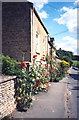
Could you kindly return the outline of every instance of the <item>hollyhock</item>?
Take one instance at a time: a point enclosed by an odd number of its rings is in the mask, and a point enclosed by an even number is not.
[[[43,81],[43,79],[40,79],[40,81]]]
[[[39,82],[37,83],[36,83],[35,87],[37,87],[42,83]]]
[[[42,65],[42,63],[39,64]]]
[[[43,73],[46,75],[47,75],[50,73],[48,72]]]
[[[26,63],[22,62],[21,63],[21,67],[26,67]]]
[[[46,67],[48,67],[48,64],[45,64]]]
[[[33,58],[36,58],[37,56],[38,55],[33,55]]]
[[[47,58],[47,60],[50,60],[50,58]]]
[[[44,57],[40,58],[43,60],[44,60]]]
[[[42,83],[38,82],[37,84],[40,85]]]
[[[51,72],[55,72],[53,69]]]

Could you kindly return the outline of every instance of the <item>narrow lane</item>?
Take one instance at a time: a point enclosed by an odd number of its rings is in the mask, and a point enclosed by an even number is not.
[[[61,80],[62,81],[56,83],[52,82],[50,87],[49,88],[48,92],[47,93],[43,92],[44,93],[40,93],[34,97],[37,99],[34,101],[33,102],[33,107],[31,108],[26,112],[22,112],[14,111],[12,114],[13,117],[16,118],[64,118],[64,108],[65,110],[64,105],[64,95],[65,91],[66,87],[65,89],[66,83],[66,79],[65,79]]]
[[[79,85],[77,84],[78,80],[79,75],[78,77],[77,73],[78,75],[77,71],[71,68],[70,69],[69,75],[59,82],[52,82],[47,93],[43,92],[42,94],[42,92],[35,96],[35,100],[33,102],[33,106],[26,112],[20,112],[16,110],[12,113],[12,117],[15,118],[77,118],[77,98],[79,101],[79,95],[77,94],[77,90],[79,90]]]
[[[69,92],[68,94],[69,98],[68,102],[69,116],[71,118],[79,118],[79,113],[78,115],[79,107],[78,109],[79,99],[79,94],[78,96],[79,90],[79,71],[75,70],[71,68],[70,69],[70,70],[67,82],[67,88]]]

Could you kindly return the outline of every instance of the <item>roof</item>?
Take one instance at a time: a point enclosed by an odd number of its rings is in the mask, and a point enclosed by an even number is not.
[[[38,14],[34,6],[34,12],[40,22],[47,34],[49,34],[44,24]]]
[[[29,2],[27,3],[32,4],[32,9],[33,9],[35,14],[43,27],[47,34],[49,34],[44,24],[38,14],[38,13],[33,5],[33,3],[28,1],[28,0],[25,2]]]

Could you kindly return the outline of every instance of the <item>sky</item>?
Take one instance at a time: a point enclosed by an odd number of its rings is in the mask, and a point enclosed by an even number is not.
[[[78,24],[79,18],[78,19],[79,13],[79,11],[78,13],[79,7],[79,0],[1,0],[7,2],[7,1],[22,2],[30,1],[30,2],[34,3],[34,5],[39,15],[43,22],[49,33],[50,38],[51,37],[54,37],[55,40],[54,43],[56,47],[56,49],[59,49],[60,48],[67,51],[72,51],[74,55],[78,54],[79,56],[79,22]]]
[[[62,49],[68,51],[72,51],[75,55],[78,54],[79,56],[79,47],[78,49],[79,39],[78,27],[77,20],[77,14],[78,14],[77,12],[79,8],[79,2],[74,0],[63,0],[63,2],[60,0],[56,1],[58,0],[30,0],[28,1],[33,2],[35,7],[38,12],[39,15],[43,22],[49,33],[49,34],[50,37],[54,37],[55,40],[54,43],[57,49],[61,48]]]

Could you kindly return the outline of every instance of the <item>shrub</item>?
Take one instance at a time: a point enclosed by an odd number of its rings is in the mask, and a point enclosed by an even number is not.
[[[70,66],[70,64],[64,60],[61,61],[61,62],[64,68],[66,67],[69,68]]]
[[[70,67],[73,63],[72,59],[67,56],[63,56],[63,58],[61,59],[65,60],[65,61],[70,63]]]
[[[21,70],[20,66],[18,62],[12,58],[11,58],[8,56],[6,56],[2,55],[2,74],[7,75],[16,75],[20,74]]]
[[[75,66],[79,68],[79,61],[73,61],[73,66]]]
[[[28,73],[24,70],[22,70],[21,73],[16,80],[16,95],[15,95],[17,103],[17,109],[20,110],[22,110],[25,106],[27,108],[28,107],[29,108],[32,104],[32,100],[31,96],[32,98],[31,94],[33,89],[32,90],[33,82]]]
[[[69,63],[63,60],[62,60],[60,64],[62,71],[63,76],[66,72],[67,73],[68,68],[69,70],[70,64]]]

